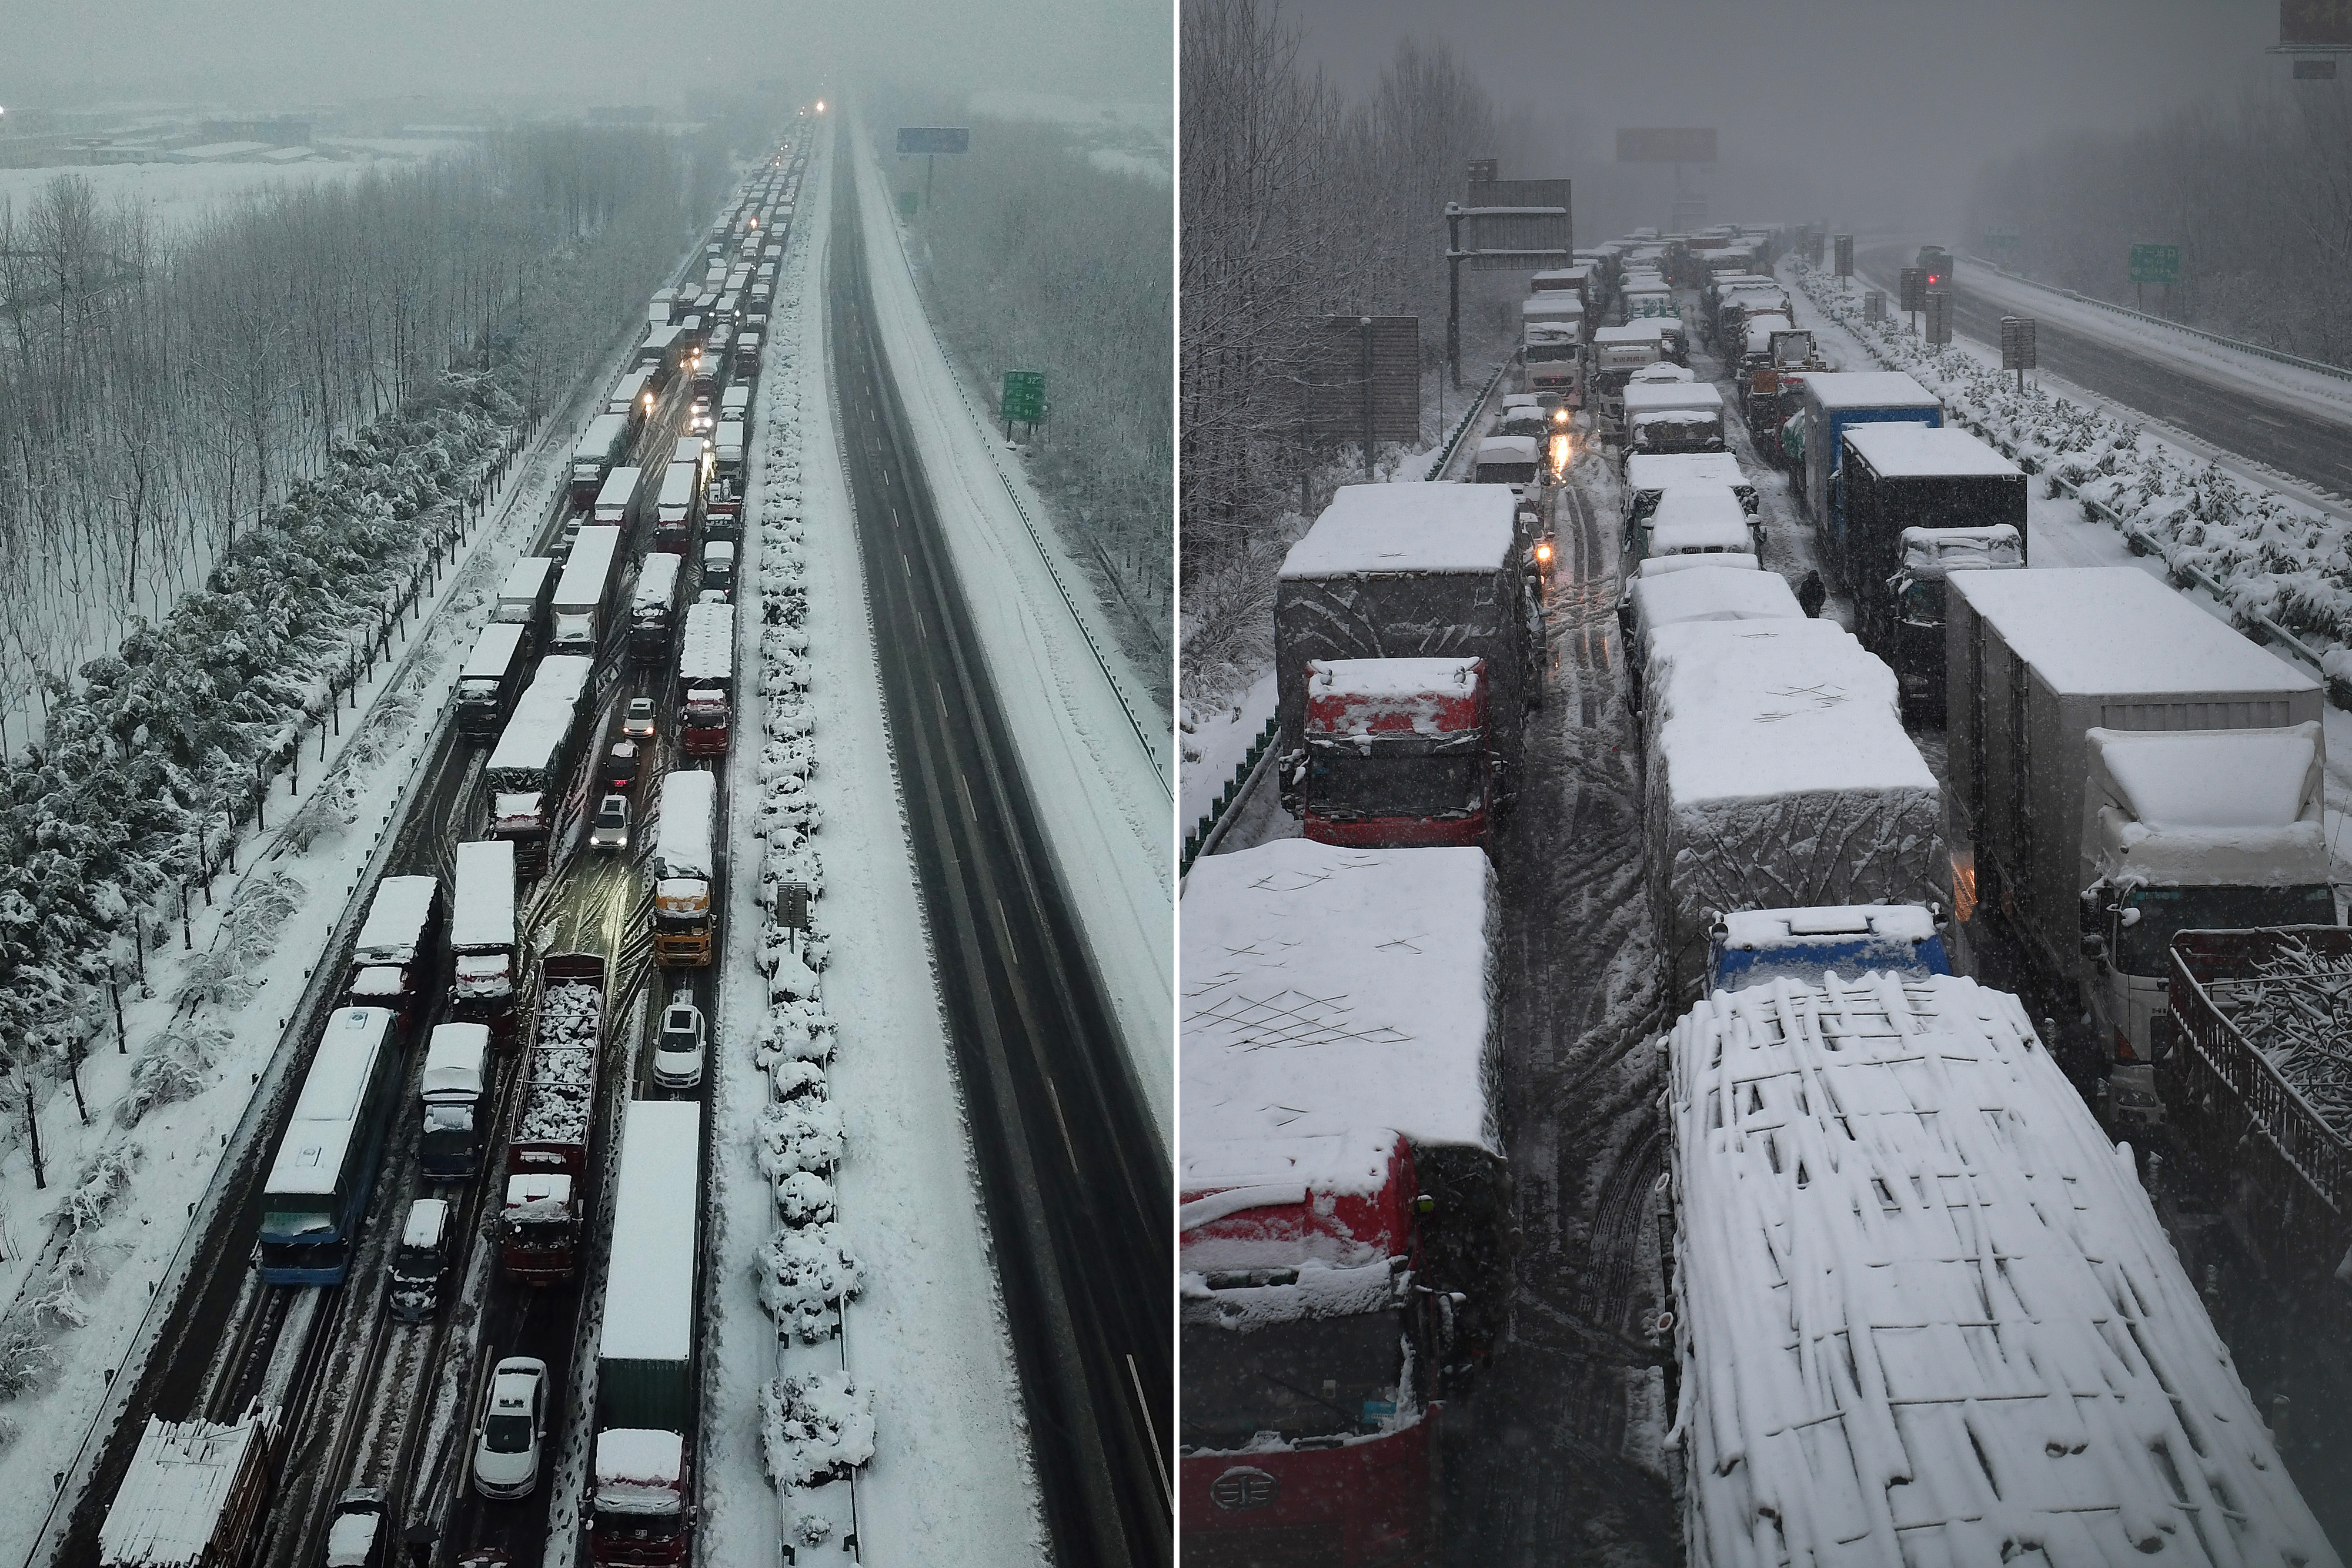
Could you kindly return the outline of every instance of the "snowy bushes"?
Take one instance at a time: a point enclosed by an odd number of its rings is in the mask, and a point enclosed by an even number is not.
[[[811,1487],[845,1478],[873,1457],[875,1432],[871,1392],[864,1390],[845,1373],[814,1373],[803,1377],[779,1377],[763,1386],[762,1432],[768,1471],[774,1484]]]
[[[1882,364],[1906,371],[2011,452],[2030,472],[2049,474],[2120,518],[2126,533],[2146,535],[2184,587],[2191,567],[2212,578],[2240,630],[2253,630],[2257,613],[2322,644],[2352,643],[2352,538],[2345,523],[2155,443],[2142,444],[2140,429],[2032,387],[2021,392],[1997,370],[1966,352],[1933,350],[1895,321],[1864,322],[1856,295],[1842,297],[1821,275],[1801,265],[1795,269],[1799,285],[1822,312],[1854,336]]]
[[[762,1304],[782,1330],[794,1333],[803,1343],[814,1344],[828,1337],[827,1309],[857,1295],[862,1282],[858,1262],[843,1240],[840,1226],[828,1222],[777,1231],[767,1247],[761,1293]]]

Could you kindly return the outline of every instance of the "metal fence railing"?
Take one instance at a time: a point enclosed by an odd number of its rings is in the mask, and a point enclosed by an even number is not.
[[[2352,369],[2314,361],[2224,336],[2011,273],[1989,259],[1970,256],[1968,259],[1990,270],[2003,278],[2115,314],[2191,336],[2238,351],[2346,381],[2352,381]]]

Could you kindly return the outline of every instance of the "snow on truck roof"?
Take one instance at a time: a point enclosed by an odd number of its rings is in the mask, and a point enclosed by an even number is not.
[[[680,647],[679,676],[687,684],[722,682],[731,677],[733,664],[734,608],[731,604],[697,603],[688,609]]]
[[[515,940],[515,845],[512,840],[486,840],[458,844],[455,856],[455,887],[449,932],[450,946],[457,952],[499,946],[511,947]]]
[[[518,559],[510,570],[499,591],[499,598],[502,601],[534,601],[556,565],[551,557],[527,556]]]
[[[1622,390],[1622,403],[1626,418],[1665,411],[1708,411],[1719,415],[1723,406],[1721,395],[1712,384],[1699,382],[1655,382],[1632,381]]]
[[[2032,1542],[2047,1563],[2336,1563],[2131,1168],[2037,1040],[2017,999],[1961,977],[1877,977],[1827,988],[1776,982],[1702,1000],[1669,1036],[1669,1100],[1679,1212],[1676,1256],[1691,1560],[1749,1562],[1760,1532],[1780,1561],[1989,1563],[2009,1543]]]
[[[331,1014],[283,1135],[266,1190],[268,1195],[324,1196],[334,1192],[379,1052],[388,1040],[394,1015],[384,1009],[341,1009]]]
[[[1437,658],[1375,658],[1308,661],[1308,699],[1338,697],[1374,700],[1397,700],[1434,693],[1467,691],[1482,662],[1478,657],[1441,657]]]
[[[1182,1190],[1189,1193],[1249,1184],[1279,1166],[1287,1179],[1369,1194],[1385,1179],[1390,1145],[1372,1134],[1389,1128],[1417,1144],[1500,1149],[1490,1092],[1495,1030],[1495,876],[1486,852],[1471,847],[1373,852],[1286,839],[1197,862],[1186,881],[1181,921],[1184,989],[1180,1010]]]
[[[659,550],[648,551],[642,562],[632,596],[633,609],[652,609],[668,605],[674,598],[683,559],[679,555]]]
[[[459,680],[495,680],[504,676],[511,666],[521,639],[528,628],[520,622],[489,622],[483,629],[460,672]]]
[[[1906,422],[1859,425],[1848,430],[1843,436],[1848,450],[1858,454],[1881,477],[2004,476],[2023,477],[2022,469],[1973,433],[1956,426],[1932,427]]]
[[[173,1423],[150,1416],[133,1457],[102,1522],[99,1553],[101,1563],[173,1568],[205,1561],[234,1486],[257,1447],[265,1450],[278,1424],[278,1410],[257,1404],[235,1423],[217,1424],[198,1420]]]
[[[2126,566],[1963,572],[1949,579],[1949,590],[1994,627],[2010,648],[2059,694],[2115,696],[2185,693],[2279,694],[2314,691],[2318,680],[2282,662],[2145,572]]]
[[[517,704],[486,766],[493,778],[502,769],[544,769],[572,723],[575,707],[593,664],[591,658],[574,655],[548,655],[541,660],[538,673]]]
[[[2121,882],[2146,880],[2182,885],[2295,886],[2326,880],[2328,859],[2323,816],[2326,741],[2318,720],[2279,728],[2207,731],[2124,731],[2095,727],[2087,731],[2101,856],[2097,870]]]
[[[405,964],[415,959],[439,887],[437,878],[430,875],[386,876],[379,882],[355,944],[354,962],[364,964]]]
[[[1937,784],[1900,722],[1894,673],[1833,622],[1806,619],[1689,622],[1661,628],[1649,638],[1648,674],[1653,768],[1662,766],[1674,805],[1798,795],[1916,790],[1933,798]]]
[[[1649,578],[1689,570],[1731,570],[1751,571],[1761,570],[1760,562],[1755,554],[1744,552],[1712,552],[1703,554],[1683,553],[1647,556],[1635,564],[1636,578]]]
[[[1853,408],[1898,407],[1941,408],[1938,400],[1906,373],[1895,371],[1832,371],[1807,373],[1805,382],[1809,399],[1829,413]]]
[[[2023,549],[2016,528],[2009,523],[1970,528],[1906,527],[1899,537],[1904,570],[1916,575],[1948,576],[1952,570],[2024,566]]]
[[[698,1103],[633,1101],[626,1105],[614,1198],[607,1290],[598,1356],[602,1361],[685,1361],[690,1353],[696,1307],[695,1259],[701,1107]]]
[[[1731,912],[1723,915],[1726,948],[1739,951],[1766,950],[1815,942],[1826,937],[1872,936],[1889,941],[1920,944],[1937,936],[1933,916],[1923,906],[1907,904],[1866,904]]]
[[[654,866],[656,878],[711,877],[713,869],[713,823],[715,819],[716,775],[707,771],[682,768],[666,772],[661,788],[658,831]]]
[[[620,547],[622,528],[616,525],[600,524],[581,528],[551,601],[558,612],[589,609],[600,604],[612,578],[612,567]]]
[[[430,1100],[437,1094],[457,1094],[478,1097],[483,1088],[489,1037],[488,1026],[472,1023],[446,1023],[436,1026],[430,1036],[420,1087],[420,1098]]]
[[[1493,464],[1535,464],[1541,458],[1537,437],[1527,435],[1490,435],[1480,439],[1475,449],[1474,466]]]
[[[628,416],[625,413],[599,413],[592,419],[573,454],[574,460],[601,462],[610,455],[613,447],[625,433]]]
[[[1748,569],[1713,568],[1686,570],[1667,575],[1637,577],[1629,592],[1645,639],[1667,626],[1702,621],[1802,620],[1805,613],[1784,579],[1777,573],[1753,570],[1753,558],[1748,556]]]
[[[1278,576],[1286,580],[1338,578],[1367,573],[1488,572],[1507,567],[1514,547],[1517,506],[1509,486],[1441,483],[1341,486],[1309,531],[1290,549]]]
[[[593,1458],[594,1505],[600,1513],[664,1516],[677,1513],[679,1503],[678,1481],[684,1475],[683,1434],[639,1428],[611,1428],[596,1433]]]

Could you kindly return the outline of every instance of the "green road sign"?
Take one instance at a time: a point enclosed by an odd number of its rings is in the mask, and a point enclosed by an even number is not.
[[[2013,249],[2020,247],[2020,238],[2014,229],[1989,229],[1984,235],[1984,243],[1987,250]]]
[[[917,216],[919,203],[918,193],[910,190],[898,193],[898,204],[901,217],[910,220]]]
[[[1047,411],[1044,372],[1023,371],[1004,371],[1000,416],[1008,423],[1017,422],[1034,424],[1043,420]]]
[[[2179,246],[2176,245],[2137,243],[2131,246],[2129,266],[2130,280],[2136,283],[2176,284],[2180,277]]]

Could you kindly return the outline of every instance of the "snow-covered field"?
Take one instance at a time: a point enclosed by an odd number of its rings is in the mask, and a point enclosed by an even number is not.
[[[88,181],[102,207],[128,201],[146,207],[159,230],[166,233],[198,222],[218,203],[275,187],[296,188],[347,178],[378,160],[404,162],[455,150],[463,143],[436,140],[384,140],[335,149],[335,155],[286,163],[229,162],[204,164],[152,163],[0,169],[0,203],[22,210],[58,176],[69,174]]]
[[[1169,1145],[1173,1145],[1173,746],[1140,681],[1049,527],[1043,502],[987,423],[988,400],[972,396],[926,320],[882,173],[862,138],[856,146],[877,320],[957,568],[1066,888],[1085,929],[1153,1115]]]
[[[707,1348],[704,1552],[715,1563],[773,1563],[780,1539],[808,1550],[813,1519],[832,1530],[824,1549],[855,1528],[860,1559],[884,1563],[1044,1563],[1048,1557],[1012,1359],[938,992],[908,978],[929,972],[928,944],[890,751],[863,573],[831,409],[823,295],[833,161],[830,135],[821,135],[807,164],[793,238],[770,328],[773,346],[761,392],[747,575],[770,606],[805,603],[796,651],[790,629],[748,615],[740,628],[739,668],[799,670],[801,683],[772,682],[729,760],[733,862],[713,1114],[718,1311]],[[842,1340],[787,1345],[761,1308],[761,1278],[777,1213],[755,1150],[772,1082],[751,1050],[778,996],[831,1026],[836,1051],[823,1072],[845,1149],[833,1181],[841,1232],[858,1260],[863,1292],[844,1312]],[[845,1370],[873,1403],[873,1458],[848,1485],[771,1490],[762,1453],[763,1393],[772,1378]],[[809,843],[772,826],[763,861],[772,875],[805,878],[816,889],[813,977],[792,953],[775,958],[773,985],[758,984],[762,848],[752,829],[763,815],[818,835]],[[762,639],[782,635],[783,659],[762,653]]]

